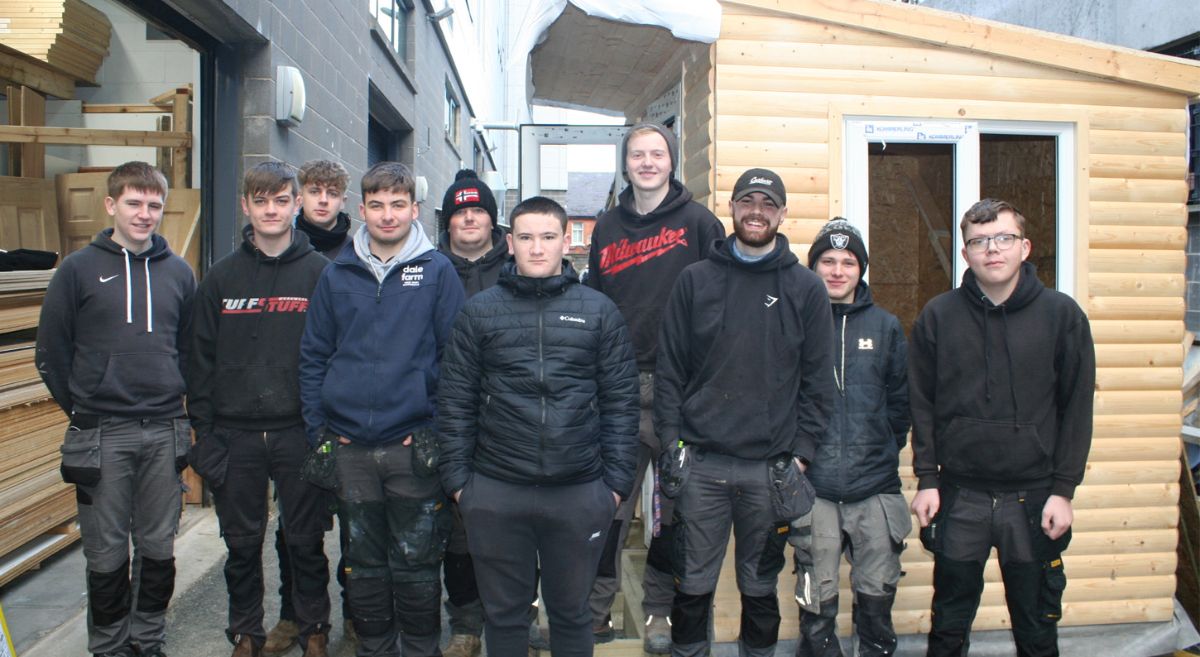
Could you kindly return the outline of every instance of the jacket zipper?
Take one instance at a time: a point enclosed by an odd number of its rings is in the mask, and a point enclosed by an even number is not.
[[[545,475],[544,462],[544,456],[546,448],[545,441],[545,430],[547,410],[546,406],[545,383],[544,374],[545,370],[544,355],[544,341],[543,337],[544,327],[543,298],[539,293],[537,306],[538,314],[538,377],[540,393],[541,417],[541,424],[539,428],[539,452],[538,457],[539,473]]]

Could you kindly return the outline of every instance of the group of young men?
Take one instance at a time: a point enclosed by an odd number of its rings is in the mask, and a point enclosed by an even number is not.
[[[173,539],[180,511],[180,472],[189,462],[209,484],[227,549],[228,635],[235,657],[282,651],[299,641],[306,657],[326,656],[331,614],[324,535],[339,516],[344,623],[360,655],[440,656],[443,582],[451,630],[447,657],[477,657],[484,634],[492,657],[522,657],[535,642],[538,588],[550,621],[549,648],[556,657],[592,655],[593,645],[614,638],[610,611],[620,580],[620,554],[641,492],[652,497],[643,602],[646,652],[698,657],[708,653],[714,591],[732,529],[742,614],[737,648],[743,657],[773,656],[781,621],[776,588],[789,541],[793,545],[801,628],[797,657],[842,655],[836,632],[840,559],[849,560],[858,655],[892,655],[898,645],[891,614],[911,519],[901,488],[898,459],[911,425],[917,490],[911,506],[936,565],[928,655],[962,655],[979,602],[986,556],[998,546],[1015,642],[1020,655],[1054,655],[1064,579],[1061,556],[1070,538],[1071,498],[1082,477],[1090,442],[1095,359],[1087,319],[1074,301],[1038,282],[1020,211],[1003,201],[981,200],[961,220],[967,270],[961,287],[932,299],[906,337],[898,319],[871,302],[866,244],[850,222],[836,217],[819,231],[803,265],[779,229],[788,209],[784,180],[771,170],[750,168],[735,182],[729,202],[734,236],[675,179],[678,151],[670,128],[639,123],[621,144],[627,188],[595,225],[585,285],[567,262],[566,212],[550,198],[532,197],[514,207],[503,230],[492,193],[471,171],[461,171],[443,197],[440,248],[424,232],[413,172],[397,162],[378,163],[361,178],[360,231],[342,210],[350,176],[333,162],[256,164],[244,176],[242,209],[248,220],[241,247],[210,267],[198,289],[188,267],[156,233],[168,190],[163,175],[144,163],[127,163],[111,173],[106,205],[115,225],[62,263],[47,291],[37,343],[37,368],[71,422],[63,446],[63,477],[75,485],[87,567],[89,651],[99,656],[162,655],[174,576]],[[264,631],[262,548],[268,527],[268,482],[275,483],[282,604],[279,624]]]

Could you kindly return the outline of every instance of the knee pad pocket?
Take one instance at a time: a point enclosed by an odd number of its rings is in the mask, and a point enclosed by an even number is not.
[[[107,572],[87,571],[87,585],[90,610],[93,624],[99,627],[110,626],[127,617],[131,606],[131,587],[129,579],[129,563],[127,559],[120,568]]]
[[[772,646],[777,642],[780,623],[780,616],[778,604],[778,599],[777,595],[755,596],[741,595],[742,608],[741,621],[741,640],[748,648],[766,648]]]
[[[692,644],[708,640],[708,621],[714,593],[710,592],[705,594],[693,595],[683,593],[677,590],[671,616],[671,627],[672,641],[677,644]]]
[[[174,558],[160,560],[142,557],[141,562],[140,580],[137,607],[139,612],[153,613],[165,611],[173,594],[176,571]]]

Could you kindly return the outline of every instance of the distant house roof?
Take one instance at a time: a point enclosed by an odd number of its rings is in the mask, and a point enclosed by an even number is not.
[[[565,206],[568,216],[573,217],[594,217],[605,208],[609,191],[613,184],[615,173],[609,172],[568,172],[568,185]]]

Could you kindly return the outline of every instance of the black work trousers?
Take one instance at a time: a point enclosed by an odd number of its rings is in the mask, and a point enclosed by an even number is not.
[[[1057,624],[1062,614],[1062,596],[1066,581],[1061,556],[1070,541],[1070,530],[1056,541],[1048,538],[1040,527],[1042,509],[1049,494],[1049,490],[993,492],[944,485],[940,491],[940,509],[933,522],[937,532],[923,531],[922,542],[935,556],[932,622],[927,653],[929,657],[961,656],[969,647],[969,635],[984,586],[983,574],[986,561],[993,545],[997,550],[1017,654],[1021,657],[1057,657]]]
[[[260,645],[265,641],[263,601],[264,587],[262,552],[268,521],[268,480],[274,480],[281,514],[286,517],[285,532],[293,579],[292,594],[296,620],[303,640],[316,633],[326,633],[329,627],[328,562],[323,549],[324,534],[332,525],[328,493],[300,479],[299,474],[308,449],[303,425],[297,425],[277,431],[247,431],[218,426],[204,439],[223,442],[228,451],[228,468],[222,485],[212,488],[222,535],[229,551],[224,570],[229,595],[228,626],[226,632],[231,641],[244,634]]]
[[[339,445],[336,451],[339,514],[350,535],[345,557],[348,595],[352,618],[359,637],[358,657],[400,657],[402,645],[404,657],[438,657],[441,628],[439,571],[452,524],[451,509],[436,474],[416,474],[413,465],[413,448],[398,440],[382,445]]]

